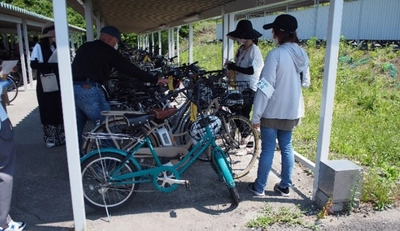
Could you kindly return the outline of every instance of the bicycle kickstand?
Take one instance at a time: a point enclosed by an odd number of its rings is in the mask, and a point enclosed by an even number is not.
[[[185,187],[187,191],[191,191],[191,188],[189,180],[186,180],[185,183]]]

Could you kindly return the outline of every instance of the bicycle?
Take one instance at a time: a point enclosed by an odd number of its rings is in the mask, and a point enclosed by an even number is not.
[[[163,192],[173,192],[178,186],[178,184],[184,184],[188,190],[191,186],[187,180],[181,180],[180,176],[189,169],[201,154],[210,146],[212,147],[211,157],[211,161],[213,168],[221,179],[223,179],[228,188],[234,204],[238,206],[240,199],[226,155],[221,148],[217,146],[214,136],[218,131],[221,125],[219,117],[201,114],[191,127],[190,134],[195,143],[191,150],[186,155],[173,158],[174,162],[169,162],[169,166],[163,165],[161,158],[156,152],[149,137],[150,132],[142,126],[155,118],[153,114],[136,115],[129,113],[123,115],[130,127],[134,129],[139,129],[144,137],[135,137],[125,134],[112,134],[90,133],[86,135],[93,139],[99,140],[104,138],[109,139],[109,135],[114,139],[120,139],[137,140],[136,144],[132,151],[127,152],[116,148],[100,148],[89,153],[81,158],[82,174],[82,178],[84,193],[84,198],[87,205],[96,209],[100,209],[105,208],[108,215],[108,209],[117,209],[131,201],[135,195],[141,183],[152,183],[156,190]],[[136,152],[144,146],[149,149],[150,156],[156,162],[155,166],[148,168],[143,168],[135,157]]]

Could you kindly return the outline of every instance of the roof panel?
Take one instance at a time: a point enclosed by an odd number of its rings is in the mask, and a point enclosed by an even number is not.
[[[288,7],[292,9],[295,7],[310,6],[314,5],[315,0],[92,0],[93,8],[93,12],[99,13],[108,25],[113,25],[119,28],[122,32],[135,33],[145,33],[151,31],[156,31],[161,25],[176,26],[186,24],[183,20],[191,15],[200,14],[203,20],[204,19],[220,16],[224,5],[226,10],[229,13],[242,11],[242,15],[248,13],[244,10],[248,9],[257,10],[257,13],[272,13],[278,10],[283,11]],[[67,4],[84,16],[84,8],[82,5],[83,0],[67,0]],[[319,0],[320,3],[325,2],[329,2],[329,0]]]

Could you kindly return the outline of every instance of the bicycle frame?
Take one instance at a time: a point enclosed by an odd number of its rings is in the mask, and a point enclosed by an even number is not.
[[[154,181],[154,177],[157,177],[162,171],[169,171],[174,175],[175,179],[170,178],[171,187],[165,188],[158,187],[157,189],[164,192],[169,192],[174,190],[177,186],[177,184],[183,184],[188,183],[184,180],[179,180],[181,176],[211,144],[212,148],[212,158],[215,162],[215,153],[219,151],[223,153],[223,150],[217,146],[213,135],[208,125],[205,128],[206,132],[205,136],[190,150],[188,154],[183,157],[180,162],[172,166],[163,166],[147,134],[144,139],[139,141],[133,150],[129,153],[115,148],[102,148],[93,151],[82,157],[81,162],[89,158],[94,155],[101,155],[101,153],[110,152],[117,153],[126,157],[125,158],[118,168],[114,169],[110,176],[108,182],[116,186],[124,184],[130,184],[145,183]],[[135,158],[135,155],[139,149],[143,147],[145,143],[156,163],[155,167],[148,169],[143,169],[139,163]],[[137,172],[120,175],[117,174],[124,166],[127,161],[130,161],[134,164],[138,171]],[[129,181],[125,181],[128,179],[137,178],[138,176],[141,180]],[[229,188],[234,186],[234,182],[227,182]],[[119,183],[122,179],[124,183]],[[220,176],[221,173],[217,172]],[[228,162],[226,162],[228,166]]]

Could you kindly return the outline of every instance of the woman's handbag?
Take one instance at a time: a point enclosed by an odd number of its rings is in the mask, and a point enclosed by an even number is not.
[[[59,91],[59,89],[57,79],[55,74],[53,73],[50,73],[46,74],[41,74],[40,77],[42,85],[43,91],[44,92],[52,92]]]

